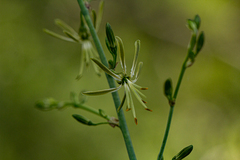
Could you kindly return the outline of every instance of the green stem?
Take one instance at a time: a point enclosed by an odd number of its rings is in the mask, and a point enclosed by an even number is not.
[[[174,106],[176,105],[172,105],[170,106],[170,110],[169,112],[167,124],[165,132],[163,139],[162,145],[159,153],[158,158],[157,160],[162,160],[163,156],[163,154],[166,144],[170,129],[172,117],[173,116]],[[180,74],[178,80],[174,93],[173,98],[173,99],[175,103],[178,93],[183,77],[184,74],[186,69],[186,65],[188,60],[188,54],[184,62],[183,63]]]
[[[181,70],[178,80],[175,90],[173,97],[174,100],[176,100],[180,86],[183,78],[184,73],[185,73],[187,61],[188,61],[188,54],[187,57],[186,57],[181,69]]]
[[[166,144],[169,133],[170,128],[171,124],[172,117],[174,109],[174,106],[171,106],[170,109],[168,119],[166,128],[162,144],[159,155],[158,154],[158,159],[156,160],[162,160],[163,156],[163,154]]]
[[[97,50],[102,63],[106,66],[108,67],[108,63],[106,58],[102,47],[101,44],[91,20],[89,13],[83,1],[84,0],[77,0],[81,9],[81,13],[82,13],[90,30],[91,34]],[[124,139],[128,154],[130,160],[136,160],[136,158],[132,143],[129,132],[127,126],[124,114],[122,110],[120,110],[117,114],[118,116],[120,128]],[[119,92],[113,92],[112,95],[115,106],[116,112],[121,103],[118,93]],[[110,88],[116,88],[115,81],[112,77],[106,74],[106,77]]]

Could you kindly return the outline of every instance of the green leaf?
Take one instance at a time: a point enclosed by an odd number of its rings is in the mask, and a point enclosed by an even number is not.
[[[173,91],[172,82],[171,78],[170,78],[166,80],[164,84],[164,93],[168,100],[171,101],[172,99],[172,93]]]
[[[43,29],[44,32],[54,37],[62,40],[71,42],[75,42],[76,41],[71,38],[60,35],[47,29]]]
[[[120,56],[119,55],[120,59],[120,63],[122,67],[124,74],[126,74],[126,70],[125,55],[123,43],[121,38],[116,36],[116,37],[118,44],[118,52]]]
[[[172,158],[172,160],[181,160],[186,157],[192,152],[193,148],[193,147],[194,146],[190,145],[186,147],[180,151],[177,155]]]
[[[197,30],[198,29],[200,28],[201,20],[199,15],[196,15],[194,19],[195,22],[197,26]]]
[[[199,36],[197,41],[196,54],[197,55],[201,50],[204,44],[205,36],[204,37],[204,32],[202,31]]]
[[[82,94],[90,96],[96,96],[105,94],[117,91],[118,90],[123,86],[121,84],[120,86],[116,88],[112,88],[96,91],[90,91],[82,92]]]
[[[104,65],[102,63],[95,59],[92,59],[92,61],[94,61],[103,71],[117,80],[121,81],[121,77],[118,75],[114,73]]]
[[[134,76],[134,73],[136,68],[138,57],[138,56],[140,49],[140,40],[136,40],[138,41],[135,41],[135,53],[132,66],[130,74],[130,77]]]

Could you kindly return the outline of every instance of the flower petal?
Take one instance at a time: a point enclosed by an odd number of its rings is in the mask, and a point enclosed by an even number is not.
[[[92,59],[103,71],[117,80],[121,81],[121,77],[113,72],[100,62],[98,60],[94,59]]]
[[[104,1],[101,1],[99,5],[99,7],[96,21],[96,32],[98,32],[100,24],[101,24],[103,12]]]
[[[137,63],[138,55],[140,48],[140,40],[137,40],[135,43],[135,53],[132,66],[130,74],[130,77],[133,77],[134,75],[134,74],[136,67],[137,64],[135,63]]]
[[[126,74],[126,70],[125,55],[124,50],[123,43],[121,39],[121,38],[116,36],[116,37],[118,44],[118,51],[120,55],[119,58],[120,56],[120,63],[123,70],[123,73]]]
[[[100,68],[95,64],[97,63],[95,63],[92,61],[91,61],[94,69],[97,75],[100,76],[101,76],[100,72]],[[94,51],[95,52],[94,48],[90,48],[89,51],[89,55],[90,57],[94,57],[95,56],[94,53],[95,55]]]
[[[72,38],[66,37],[58,34],[47,29],[43,29],[44,32],[54,37],[62,40],[71,42],[75,42]]]
[[[136,91],[137,93],[146,98],[146,96],[142,93],[136,88],[135,88],[134,84],[135,85],[137,84],[135,84],[128,80],[128,83],[131,89]],[[139,87],[140,87],[141,86],[139,86]],[[138,85],[137,85],[137,86],[138,86]]]
[[[134,94],[140,103],[146,108],[148,107],[144,104],[146,103],[143,103],[142,99],[138,93],[133,87],[134,86],[130,85],[129,86],[131,90]]]
[[[128,106],[127,110],[130,110],[131,108],[133,115],[133,117],[136,118],[136,115],[134,106],[131,93],[129,86],[125,83],[124,85],[126,93],[127,103],[128,103],[127,106],[128,104],[127,108]]]
[[[82,49],[80,57],[80,66],[79,73],[76,78],[78,80],[80,80],[82,76],[84,66],[85,62],[84,61],[86,53],[86,52],[83,48],[82,46]]]
[[[119,112],[123,106],[126,98],[126,93],[125,93],[121,103],[117,110],[117,112]]]
[[[75,37],[79,37],[78,33],[71,27],[67,24],[61,20],[60,19],[56,19],[55,22],[56,26],[57,25],[64,30],[65,30]]]
[[[118,90],[123,86],[121,84],[120,86],[116,88],[112,88],[96,91],[90,91],[82,92],[82,94],[90,96],[94,96],[101,95],[109,93],[114,92]]]
[[[72,39],[76,42],[81,42],[80,37],[79,36],[75,36],[71,33],[65,30],[63,30],[63,33],[67,35],[68,37]]]
[[[138,66],[135,77],[136,81],[138,79],[141,71],[142,65],[143,67],[143,62],[139,62]]]

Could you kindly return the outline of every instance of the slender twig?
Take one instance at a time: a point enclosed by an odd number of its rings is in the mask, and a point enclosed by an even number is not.
[[[91,18],[87,9],[84,4],[83,0],[78,0],[79,5],[81,9],[81,12],[83,15],[89,28],[94,42],[100,58],[102,63],[106,66],[108,67],[108,63],[106,58],[102,47],[99,39],[94,28]],[[129,132],[127,126],[124,114],[122,110],[120,110],[117,114],[118,116],[120,128],[123,136],[128,153],[129,159],[132,160],[136,160],[136,158],[132,143]],[[119,92],[113,92],[112,95],[115,106],[116,112],[121,103],[118,93]],[[106,77],[110,88],[116,88],[115,82],[113,78],[110,76],[106,74]]]
[[[170,109],[168,117],[167,125],[165,131],[165,133],[163,139],[162,145],[159,153],[158,158],[157,160],[162,160],[163,156],[163,154],[166,144],[170,129],[172,117],[173,117],[173,113],[176,100],[178,93],[183,77],[184,74],[186,69],[187,59],[188,61],[188,55],[183,63],[180,74],[178,80],[174,93],[173,97],[174,103],[173,105],[170,105]]]

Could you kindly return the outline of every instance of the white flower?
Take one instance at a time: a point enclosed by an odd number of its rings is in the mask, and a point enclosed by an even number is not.
[[[137,65],[138,54],[140,49],[140,40],[135,41],[135,53],[131,70],[130,71],[130,75],[128,76],[126,72],[127,72],[127,68],[125,62],[125,57],[123,44],[122,40],[118,37],[116,37],[118,44],[118,51],[120,55],[120,63],[123,70],[123,72],[119,73],[115,73],[114,71],[109,69],[96,59],[92,59],[102,70],[111,76],[118,82],[119,86],[120,87],[114,88],[113,88],[97,91],[93,91],[83,92],[83,94],[88,95],[100,95],[117,91],[118,90],[122,87],[124,87],[125,91],[125,93],[121,104],[118,109],[118,111],[121,109],[126,98],[127,106],[127,111],[132,109],[133,116],[136,124],[138,123],[137,121],[135,109],[132,97],[132,93],[147,111],[152,111],[146,106],[146,102],[141,98],[146,96],[144,94],[139,91],[142,90],[146,90],[149,88],[145,88],[135,84],[139,78],[139,74],[141,70],[143,63],[141,62]],[[136,68],[137,66],[137,71],[135,72]]]
[[[76,79],[80,79],[82,77],[84,65],[87,67],[89,66],[89,62],[91,58],[99,58],[98,54],[92,43],[89,29],[86,24],[84,17],[80,14],[80,20],[81,22],[79,30],[79,34],[71,27],[60,19],[56,19],[55,22],[56,25],[63,29],[63,33],[67,36],[63,36],[47,29],[42,30],[52,36],[59,39],[70,42],[79,43],[81,44],[81,49],[80,68],[79,73]],[[93,9],[92,11],[93,19],[96,31],[98,31],[102,19],[103,7],[103,1],[101,1],[99,5],[99,8],[98,17]],[[100,76],[100,72],[98,67],[94,64],[93,63],[93,67],[97,75]]]

